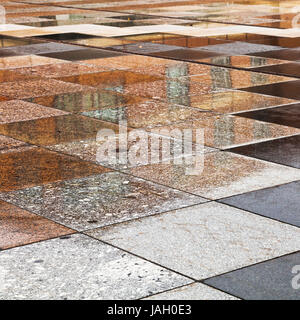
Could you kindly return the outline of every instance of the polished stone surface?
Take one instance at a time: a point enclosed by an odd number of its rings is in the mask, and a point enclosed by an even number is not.
[[[288,137],[271,141],[263,142],[255,144],[252,144],[231,149],[229,151],[247,156],[281,164],[293,167],[300,169],[300,135],[295,135],[297,136]]]
[[[210,203],[179,210],[122,224],[94,230],[87,232],[87,234],[124,249],[176,271],[186,274],[195,279],[203,279],[282,255],[299,250],[300,246],[300,230],[295,227],[289,226],[235,208],[212,202]]]
[[[174,288],[191,282],[190,280],[156,265],[90,238],[86,236],[77,234],[71,236],[63,237],[5,251],[0,253],[1,277],[1,284],[0,299],[37,300],[81,300],[136,299],[151,294]]]
[[[282,185],[275,187],[243,194],[220,200],[223,203],[231,205],[242,209],[246,209],[254,213],[294,225],[299,227],[300,225],[299,207],[300,203],[299,195],[300,189],[300,181]]]
[[[0,15],[0,178],[0,226],[0,299],[144,299],[225,299],[262,297],[263,290],[254,282],[250,294],[244,294],[249,282],[246,276],[239,281],[237,292],[221,287],[216,289],[188,278],[192,275],[202,279],[252,265],[299,249],[298,186],[300,179],[299,71],[300,51],[300,33],[296,1],[208,1],[93,0],[89,1],[55,0],[46,4],[38,0],[17,2],[1,1],[6,17]],[[266,297],[294,297],[279,280],[275,276],[273,285],[265,286]],[[122,259],[123,252],[93,239],[91,235],[104,236],[130,251]],[[74,230],[90,233],[87,237],[82,235],[62,236]],[[180,271],[181,275],[164,270],[166,266]],[[234,201],[229,206],[213,200]],[[281,275],[278,264],[271,273]],[[149,257],[162,267],[147,261]],[[128,256],[136,251],[140,257]]]
[[[299,265],[300,253],[294,253],[269,261],[248,267],[206,280],[205,283],[214,287],[228,292],[247,300],[299,300],[299,294],[296,274],[300,271],[295,267]],[[291,285],[294,283],[295,288]]]
[[[86,178],[58,182],[53,184],[48,184],[13,192],[0,194],[0,198],[14,204],[18,203],[19,206],[23,208],[69,227],[80,231],[134,219],[144,216],[151,215],[191,205],[205,202],[205,199],[193,195],[168,188],[123,174],[116,172],[100,175],[96,175]]]

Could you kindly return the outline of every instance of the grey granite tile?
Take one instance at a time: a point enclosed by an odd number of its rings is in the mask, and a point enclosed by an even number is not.
[[[84,178],[65,181],[25,189],[7,193],[0,193],[0,198],[6,201],[17,205],[32,212],[48,218],[77,230],[84,230],[107,225],[140,217],[159,213],[191,205],[206,202],[203,198],[165,187],[120,173],[116,172],[109,172],[111,173],[97,175]]]
[[[144,260],[136,257],[86,236],[77,234],[4,251],[0,253],[0,300],[32,300],[36,299],[43,300],[56,300],[77,299],[83,300],[96,299],[134,299],[189,283],[190,280]]]
[[[214,289],[208,286],[201,283],[194,283],[182,287],[148,297],[142,300],[238,300],[238,298],[225,293],[219,290]]]
[[[206,280],[205,283],[239,296],[244,299],[251,300],[300,300],[299,279],[299,272],[300,268],[299,264],[300,260],[300,254],[299,252],[268,261],[226,274]]]
[[[241,210],[215,202],[203,204],[121,224],[93,230],[86,233],[90,235],[157,263],[195,279],[204,279],[285,254],[293,252],[300,249],[300,229]]]
[[[246,210],[268,217],[288,223],[300,227],[300,216],[299,212],[300,204],[300,181],[287,184],[243,194],[219,200],[220,202],[231,205],[238,208]]]

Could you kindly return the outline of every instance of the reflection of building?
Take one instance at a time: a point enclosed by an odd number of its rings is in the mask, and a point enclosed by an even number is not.
[[[6,11],[4,7],[0,5],[0,24],[5,24],[6,22]]]

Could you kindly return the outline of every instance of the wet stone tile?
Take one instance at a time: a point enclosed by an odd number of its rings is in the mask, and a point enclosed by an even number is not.
[[[23,99],[42,96],[47,96],[47,95],[64,93],[73,92],[78,92],[88,88],[80,85],[55,80],[53,79],[41,79],[35,80],[36,79],[32,80],[23,81],[4,83],[0,83],[0,91],[7,97],[14,99]]]
[[[203,279],[285,254],[298,250],[300,246],[299,236],[300,232],[298,228],[286,225],[234,208],[221,204],[211,202],[203,204],[129,222],[113,226],[88,231],[87,234],[138,255],[195,279]],[[188,259],[181,258],[188,255]]]
[[[295,77],[300,78],[300,63],[286,63],[282,64],[268,66],[255,68],[254,70],[258,72],[263,72],[275,74],[280,75]],[[300,49],[299,51],[299,61],[300,59]]]
[[[293,253],[273,260],[264,262],[212,278],[204,281],[209,285],[232,294],[237,295],[242,298],[248,300],[299,300],[299,292],[296,288],[297,286],[295,273],[299,270],[295,268],[299,263],[300,253]],[[297,271],[292,273],[293,269]],[[294,283],[295,288],[292,287]]]
[[[218,290],[212,288],[201,283],[194,283],[189,285],[181,287],[182,288],[175,289],[155,295],[149,297],[142,300],[238,300],[238,299],[230,295]]]
[[[113,51],[108,51],[97,49],[84,49],[80,48],[79,50],[69,51],[64,51],[45,53],[39,55],[57,59],[61,59],[71,61],[75,61],[92,59],[103,58],[118,56],[123,55],[122,53],[118,53]]]
[[[97,174],[108,171],[107,169],[75,159],[71,157],[62,155],[51,151],[33,147],[24,147],[15,149],[10,152],[0,153],[0,170],[1,176],[0,191],[6,191],[15,190],[56,181]]]
[[[298,128],[300,128],[300,104],[299,103],[295,104],[285,105],[282,106],[271,108],[266,109],[240,113],[239,116],[258,120],[267,122],[276,123],[282,125]]]
[[[248,113],[242,111],[249,110],[253,110],[264,109],[282,105],[295,102],[294,100],[269,96],[247,92],[232,90],[233,91],[218,92],[214,92],[210,94],[206,95],[197,95],[191,96],[189,100],[187,100],[185,106],[199,109],[212,111],[220,113],[228,113],[233,114],[244,112],[239,115],[243,116]],[[264,118],[257,118],[257,120],[266,121]]]
[[[0,133],[29,143],[46,146],[65,142],[78,141],[88,139],[96,139],[98,131],[102,129],[111,129],[118,133],[119,126],[110,123],[77,115],[65,115],[61,116],[40,119],[4,124],[0,125]]]
[[[80,92],[76,92],[54,95],[33,98],[27,99],[27,101],[48,107],[62,110],[73,113],[77,113],[98,110],[105,108],[116,108],[116,110],[118,106],[121,106],[133,104],[143,100],[142,98],[120,94],[116,92],[105,90],[99,90],[95,88],[90,88]]]
[[[228,149],[232,152],[256,158],[268,161],[285,165],[293,167],[300,169],[300,135],[293,136],[274,140],[239,147],[230,149]]]
[[[24,146],[27,144],[22,141],[19,141],[6,136],[0,135],[0,150],[2,150],[14,148]]]
[[[0,298],[4,300],[14,299],[21,300],[39,299],[44,300],[71,300],[75,299],[84,300],[133,299],[137,299],[147,295],[171,289],[191,282],[190,280],[151,263],[83,235],[72,235],[35,244],[2,252],[0,258],[1,268],[3,276],[2,288]],[[60,272],[63,266],[64,272]]]
[[[129,220],[144,216],[151,215],[191,205],[206,202],[203,198],[192,195],[162,186],[123,174],[116,172],[111,173],[96,175],[86,178],[63,181],[57,183],[45,185],[8,193],[2,193],[0,197],[13,204],[17,203],[21,207],[30,211],[77,230],[85,230]]]
[[[300,100],[300,80],[295,80],[297,81],[291,81],[279,83],[275,83],[271,84],[255,86],[242,89],[245,91],[264,94],[269,95],[286,98],[298,100]]]
[[[294,182],[267,189],[255,191],[219,200],[223,203],[228,204],[241,209],[247,210],[254,213],[284,222],[300,227],[300,217],[297,212],[300,204],[299,196],[300,188],[300,181]]]
[[[0,201],[0,219],[1,223],[0,234],[0,249],[6,249],[35,242],[73,233],[72,230],[57,224],[46,219],[7,203],[3,201]]]
[[[5,102],[0,102],[0,124],[7,123],[23,121],[29,120],[49,117],[62,115],[66,114],[65,112],[48,108],[40,105],[27,102],[20,100],[12,100]]]
[[[256,56],[272,58],[277,59],[292,61],[295,61],[300,60],[300,50],[294,49],[284,49],[282,50],[269,51],[265,52],[261,53],[262,52],[255,53],[252,55]]]
[[[188,157],[180,164],[173,161],[167,161],[157,164],[152,164],[128,169],[126,172],[138,177],[165,185],[180,190],[211,199],[217,199],[277,185],[298,180],[300,176],[299,170],[283,166],[237,155],[227,152],[212,152],[199,156]],[[194,175],[187,175],[190,169],[194,169]]]

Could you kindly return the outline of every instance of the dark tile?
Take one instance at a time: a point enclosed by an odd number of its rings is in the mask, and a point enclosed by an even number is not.
[[[95,36],[85,35],[87,34],[73,33],[62,33],[60,34],[54,34],[44,35],[33,37],[36,38],[47,39],[51,40],[60,41],[74,40],[83,39],[93,38]]]
[[[299,77],[300,79],[300,63],[288,63],[284,64],[275,65],[260,67],[250,69],[253,71],[270,73],[280,75],[295,77]],[[300,50],[299,52],[299,61],[300,59]]]
[[[52,145],[61,143],[91,139],[95,140],[97,135],[98,131],[104,128],[111,129],[118,133],[118,126],[108,122],[92,119],[92,118],[75,115],[67,115],[65,116],[60,116],[26,121],[10,123],[0,125],[0,132],[4,135],[23,141],[34,144],[46,146],[47,145]]]
[[[247,112],[239,113],[239,116],[258,120],[266,122],[276,123],[282,125],[290,126],[291,127],[300,128],[300,104],[293,104],[291,105],[281,106],[277,107],[259,110]]]
[[[275,83],[270,84],[245,88],[241,89],[241,90],[245,91],[258,93],[286,98],[294,99],[296,100],[300,100],[300,80],[294,80],[296,81],[291,81]]]
[[[225,54],[221,53],[213,52],[205,50],[201,51],[200,50],[184,49],[179,49],[177,50],[169,50],[164,52],[160,52],[152,53],[153,57],[154,56],[165,58],[169,58],[181,60],[186,61],[197,61],[203,59],[209,58],[211,57],[222,56]]]
[[[0,185],[0,191],[5,192],[20,189],[52,182],[87,176],[98,174],[109,171],[109,170],[98,165],[94,165],[74,158],[69,156],[61,155],[57,153],[35,147],[21,147],[10,152],[0,153],[0,174],[1,178]]]
[[[299,270],[292,272],[295,266],[299,265],[300,257],[300,252],[292,254],[258,264],[206,280],[205,283],[239,297],[248,300],[300,300],[300,294],[299,289],[293,288],[292,284],[293,282],[297,284],[296,274]]]
[[[300,226],[300,217],[299,213],[300,201],[300,181],[287,184],[251,192],[219,200],[220,202],[231,205],[235,207],[256,213],[260,215],[298,226]]]
[[[300,168],[300,135],[296,135],[298,136],[293,136],[274,140],[233,148],[227,150],[229,151],[243,155],[273,162],[293,167]]]
[[[82,49],[84,50],[79,50],[62,52],[58,52],[41,54],[43,56],[59,59],[71,61],[87,60],[92,59],[105,58],[119,56],[124,55],[121,53],[117,53],[112,51],[96,49]]]
[[[0,249],[6,249],[48,239],[73,233],[74,231],[44,218],[2,201],[0,201],[0,220],[1,224],[0,233]]]
[[[272,58],[278,59],[291,61],[295,61],[300,60],[300,50],[294,49],[284,49],[282,50],[278,50],[263,52],[253,53],[250,55],[256,56]]]

